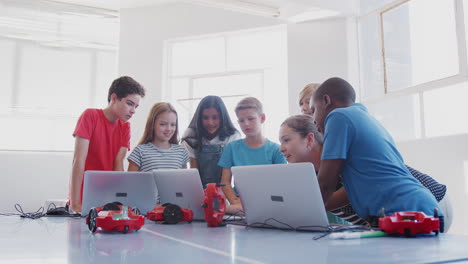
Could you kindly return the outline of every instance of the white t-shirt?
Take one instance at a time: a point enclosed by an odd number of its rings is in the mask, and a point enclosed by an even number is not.
[[[202,138],[202,145],[215,145],[222,144],[226,145],[231,142],[242,138],[240,133],[236,131],[234,134],[228,137],[224,140],[220,140],[219,136],[214,137],[213,139],[209,140],[206,138]],[[190,159],[191,158],[196,158],[195,156],[195,152],[191,146],[185,141],[182,141],[182,143],[186,148],[189,154]],[[192,128],[188,128],[185,132],[183,136],[183,138],[187,137],[189,135],[193,135],[193,132],[194,133]]]

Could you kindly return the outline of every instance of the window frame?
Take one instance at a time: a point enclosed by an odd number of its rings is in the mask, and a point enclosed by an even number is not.
[[[362,40],[361,24],[363,20],[371,16],[378,16],[378,35],[380,40],[379,49],[381,52],[380,62],[383,75],[383,83],[379,85],[379,89],[383,89],[382,95],[366,98],[362,96],[365,92],[361,91],[359,100],[366,104],[377,104],[384,101],[406,96],[410,96],[416,94],[419,98],[420,127],[421,139],[428,139],[425,124],[425,110],[424,93],[428,91],[434,90],[461,83],[468,82],[468,57],[467,37],[465,18],[464,5],[468,5],[468,0],[450,0],[454,2],[456,35],[457,42],[459,69],[459,73],[452,76],[434,80],[393,91],[389,91],[387,85],[387,75],[385,61],[385,42],[383,32],[383,14],[388,11],[415,0],[395,0],[378,8],[361,15],[357,18],[358,30],[359,56],[360,72],[359,74],[362,85],[363,73],[364,75],[362,64],[363,59]],[[466,20],[468,23],[468,18]]]

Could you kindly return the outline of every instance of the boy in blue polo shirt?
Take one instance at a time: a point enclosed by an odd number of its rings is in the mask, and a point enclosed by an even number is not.
[[[223,168],[222,171],[221,183],[224,183],[223,191],[231,205],[226,208],[226,213],[237,213],[242,209],[241,202],[231,185],[232,174],[231,169],[232,166],[264,165],[269,164],[277,164],[286,163],[285,158],[279,150],[279,145],[265,138],[262,133],[262,125],[265,121],[265,116],[261,102],[257,99],[253,97],[247,97],[240,101],[236,106],[235,110],[241,130],[245,134],[245,138],[234,141],[230,143],[226,146],[218,163],[219,166]]]
[[[428,215],[433,215],[435,207],[441,213],[436,200],[429,190],[421,185],[410,173],[406,167],[400,154],[396,148],[393,139],[383,126],[369,114],[365,106],[355,103],[355,93],[353,87],[343,79],[337,78],[331,78],[324,82],[317,90],[313,97],[312,111],[318,130],[324,134],[324,140],[321,165],[318,175],[318,179],[325,204],[330,203],[337,204],[344,203],[339,196],[333,195],[341,172],[344,188],[352,206],[360,217],[375,223],[382,207],[387,215],[401,211],[421,211]]]

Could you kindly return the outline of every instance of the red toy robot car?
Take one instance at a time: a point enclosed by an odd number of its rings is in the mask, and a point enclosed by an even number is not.
[[[139,230],[144,224],[144,216],[142,216],[137,208],[132,208],[128,206],[122,204],[118,202],[113,202],[97,208],[92,208],[86,218],[86,223],[89,229],[93,234],[97,229],[98,227],[105,231],[118,231],[126,233],[132,230]]]
[[[408,237],[413,236],[417,234],[429,234],[433,232],[438,235],[439,231],[444,231],[441,227],[441,220],[438,216],[437,208],[433,217],[425,215],[423,212],[397,212],[389,216],[379,218],[379,228],[385,232],[389,234],[403,234]]]
[[[152,210],[147,212],[146,218],[153,221],[160,222],[166,224],[176,224],[181,221],[192,222],[193,218],[193,211],[189,209],[182,208],[177,205],[169,203],[164,203],[166,204],[158,205]]]
[[[223,217],[225,214],[226,205],[225,202],[225,197],[220,187],[225,186],[224,184],[218,183],[219,184],[213,183],[208,183],[205,191],[205,195],[204,204],[201,206],[204,208],[205,216],[205,220],[207,223],[208,227],[213,227],[226,226],[223,222]]]

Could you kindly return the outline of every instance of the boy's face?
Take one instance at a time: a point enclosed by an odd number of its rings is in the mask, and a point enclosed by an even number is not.
[[[175,132],[177,127],[177,117],[175,113],[171,112],[165,112],[158,115],[155,121],[153,131],[154,139],[159,142],[167,142],[171,139]]]
[[[264,123],[265,119],[265,114],[258,114],[258,112],[254,109],[243,109],[237,111],[238,122],[244,134],[248,137],[258,136],[261,132],[261,125]]]
[[[325,98],[315,98],[314,96],[313,100],[313,104],[311,108],[311,112],[313,113],[314,122],[316,125],[319,132],[324,133],[324,124],[326,117],[330,111],[327,110],[327,105]]]
[[[111,101],[112,107],[117,118],[125,122],[126,122],[132,117],[139,105],[141,98],[141,96],[137,94],[132,94],[126,96],[126,97],[119,99],[115,94],[111,94]]]

